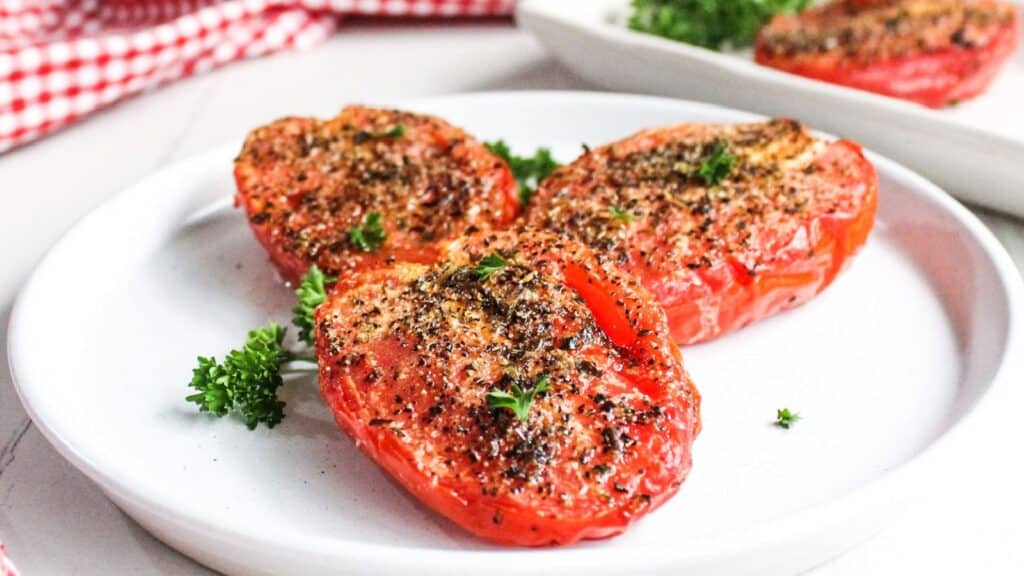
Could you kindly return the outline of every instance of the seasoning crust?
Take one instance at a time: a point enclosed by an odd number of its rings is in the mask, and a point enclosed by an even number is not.
[[[592,247],[602,260],[636,275],[666,309],[674,337],[681,344],[706,340],[770,314],[803,303],[830,283],[849,257],[865,242],[873,221],[877,195],[876,174],[855,143],[820,141],[795,120],[778,119],[767,122],[731,125],[690,124],[649,130],[590,151],[545,179],[523,217],[528,226],[562,231]],[[709,181],[705,170],[718,152],[729,158],[718,181]]]
[[[235,162],[236,204],[244,208],[255,233],[287,280],[295,281],[313,263],[332,277],[396,261],[429,262],[437,256],[436,242],[474,231],[506,226],[517,214],[516,184],[506,164],[468,134],[436,117],[395,110],[350,106],[330,120],[288,117],[252,131]],[[383,242],[362,242],[350,232],[378,218],[383,234]]]
[[[761,33],[760,48],[766,55],[792,57],[808,54],[825,55],[853,64],[864,64],[883,59],[898,58],[913,54],[954,49],[968,49],[989,44],[1016,18],[1011,6],[995,0],[878,0],[837,2],[810,9],[803,17],[788,15],[779,17]]]
[[[811,8],[797,15],[777,16],[759,32],[755,48],[755,60],[764,65],[811,78],[912,101],[931,107],[941,107],[974,97],[983,92],[1012,54],[1019,41],[1019,14],[1016,8],[1001,0],[839,0]]]
[[[317,314],[321,390],[342,428],[375,460],[421,500],[475,534],[495,541],[523,545],[563,544],[614,535],[673,495],[690,470],[690,446],[699,429],[699,397],[669,336],[664,316],[638,282],[600,263],[587,248],[551,233],[528,231],[477,234],[447,246],[440,261],[432,265],[402,264],[342,281]],[[548,389],[535,395],[523,421],[512,410],[490,408],[487,398],[492,391],[531,390],[543,381]],[[480,262],[495,253],[506,264],[481,274]]]

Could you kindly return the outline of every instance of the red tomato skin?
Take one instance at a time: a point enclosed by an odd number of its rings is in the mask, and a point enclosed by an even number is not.
[[[857,144],[847,141],[821,142],[795,121],[778,119],[767,122],[729,126],[690,124],[651,129],[595,149],[546,178],[527,207],[524,219],[530,225],[568,233],[596,248],[607,247],[598,254],[639,278],[665,310],[674,339],[682,346],[707,341],[768,316],[804,303],[826,288],[863,245],[872,228],[877,205],[877,174]],[[709,148],[708,143],[724,139],[737,145],[736,153],[773,158],[752,171],[746,167],[719,186],[708,187],[696,178],[681,184],[676,170],[660,169],[667,155],[677,160]],[[633,220],[625,223],[607,218],[610,205],[632,206]],[[699,210],[700,199],[724,192],[729,198],[707,212]],[[795,167],[779,168],[818,148],[807,169]],[[628,163],[636,172],[623,171]],[[735,206],[750,199],[745,208]]]
[[[438,118],[396,110],[349,106],[333,119],[285,118],[252,130],[235,162],[236,206],[244,209],[253,232],[286,282],[296,282],[313,263],[332,277],[397,262],[430,263],[438,257],[437,241],[458,237],[467,230],[503,229],[514,220],[519,210],[517,184],[507,165],[464,131]],[[379,212],[387,238],[378,250],[367,253],[352,246],[348,238],[349,229],[361,225],[369,212]],[[399,137],[380,136],[397,125],[405,132]],[[359,180],[374,167],[386,176]]]
[[[624,281],[619,272],[602,269],[595,259],[561,261],[555,255],[556,267],[565,272],[564,279],[590,307],[612,294],[617,301],[631,302],[628,327],[614,314],[594,319],[616,344],[669,371],[656,370],[663,378],[647,379],[641,371],[624,370],[611,378],[627,388],[641,390],[651,398],[658,399],[663,411],[658,431],[635,432],[637,442],[646,449],[642,458],[621,465],[643,471],[631,489],[651,495],[647,500],[630,500],[604,505],[596,498],[587,500],[582,509],[566,509],[540,498],[525,502],[508,493],[487,494],[465,480],[465,470],[458,476],[432,474],[417,452],[423,445],[405,442],[382,426],[371,425],[374,409],[365,382],[366,368],[357,364],[341,364],[336,360],[352,353],[350,349],[333,350],[328,338],[317,336],[321,391],[340,428],[356,442],[357,446],[418,500],[476,536],[501,544],[520,546],[568,545],[583,540],[608,538],[623,532],[630,524],[670,499],[677,491],[692,467],[690,446],[700,429],[699,412],[700,398],[683,369],[680,352],[669,337],[664,315],[634,280],[632,286],[609,284]],[[421,274],[426,267],[397,266],[353,274],[335,286],[331,299],[317,311],[318,326],[330,324],[332,301],[364,286],[398,286]],[[386,374],[409,353],[407,344],[392,338],[375,349],[373,366]],[[605,288],[587,293],[584,286]],[[544,411],[543,405],[530,410]]]
[[[741,265],[727,261],[708,269],[693,271],[693,280],[672,285],[650,286],[665,309],[674,338],[681,345],[698,343],[744,327],[756,321],[804,304],[826,289],[849,264],[866,242],[873,227],[878,201],[877,176],[873,166],[864,156],[860,145],[849,141],[840,141],[832,145],[835,153],[842,156],[844,166],[854,165],[851,172],[858,174],[860,194],[864,199],[861,208],[857,211],[815,215],[802,223],[800,232],[792,236],[788,245],[776,252],[774,262],[759,265],[753,276]]]
[[[939,50],[916,53],[864,63],[840,61],[830,58],[773,56],[760,41],[755,49],[755,60],[760,64],[804,77],[918,103],[931,108],[940,108],[976,97],[985,91],[1019,44],[1020,36],[1019,13],[1014,9],[1012,20],[1001,28],[986,44],[969,48],[950,46]]]
[[[619,535],[642,516],[656,510],[676,494],[692,468],[692,457],[689,449],[670,452],[664,456],[663,465],[673,472],[654,479],[651,484],[660,487],[667,484],[668,488],[662,489],[644,507],[633,510],[617,510],[583,519],[551,521],[526,508],[515,508],[485,496],[466,495],[453,487],[435,483],[431,477],[410,465],[407,449],[389,434],[368,426],[356,416],[350,415],[355,406],[344,406],[338,395],[331,395],[328,399],[338,425],[349,437],[355,439],[359,449],[385,471],[400,485],[425,505],[476,536],[498,544],[527,547],[540,547],[570,545],[581,541],[606,539]],[[501,508],[504,515],[500,524],[494,523],[494,510]],[[356,385],[350,378],[346,384],[350,392]],[[680,438],[691,442],[697,431],[692,436]]]

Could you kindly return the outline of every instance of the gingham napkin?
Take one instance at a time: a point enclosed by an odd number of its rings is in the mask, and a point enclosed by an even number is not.
[[[0,152],[47,134],[116,101],[185,76],[203,72],[232,61],[287,49],[311,47],[332,33],[340,16],[352,14],[392,16],[434,17],[500,15],[512,13],[516,0],[71,0],[0,0]]]
[[[17,573],[13,564],[7,556],[5,547],[0,543],[0,576],[17,576]]]

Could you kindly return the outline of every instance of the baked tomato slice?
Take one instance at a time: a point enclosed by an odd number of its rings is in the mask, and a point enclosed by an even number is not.
[[[799,75],[920,103],[932,107],[940,107],[973,97],[983,92],[1013,51],[1019,40],[1018,11],[1013,7],[997,0],[842,0],[809,9],[798,15],[778,15],[761,31],[756,41],[755,56],[759,63]]]
[[[691,443],[699,429],[699,399],[668,332],[664,314],[639,283],[613,268],[602,266],[588,248],[554,234],[530,231],[476,234],[445,246],[441,259],[432,265],[400,264],[343,278],[317,312],[317,348],[321,391],[342,429],[379,465],[422,502],[474,534],[495,542],[531,546],[559,544],[613,536],[675,494],[691,468]]]
[[[541,185],[523,215],[528,226],[564,232],[592,247],[604,263],[614,263],[638,277],[664,307],[673,335],[681,345],[705,340],[806,301],[826,287],[865,241],[873,224],[877,201],[877,176],[858,145],[847,141],[827,142],[817,139],[796,121],[780,119],[768,122],[734,125],[689,124],[649,130],[592,151],[550,175]]]
[[[333,119],[286,118],[251,131],[235,163],[236,204],[246,210],[252,229],[286,280],[296,281],[312,263],[334,277],[396,261],[429,262],[437,258],[437,241],[457,237],[469,231],[503,227],[515,218],[518,208],[516,183],[506,164],[465,132],[435,117],[394,110],[349,106]]]

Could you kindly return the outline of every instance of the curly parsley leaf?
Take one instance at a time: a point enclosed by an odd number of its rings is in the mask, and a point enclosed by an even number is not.
[[[749,46],[762,26],[776,14],[799,12],[811,4],[809,0],[632,0],[633,11],[629,21],[629,27],[635,30],[716,50]]]
[[[207,412],[219,417],[237,412],[250,430],[262,423],[271,429],[283,419],[285,403],[276,396],[283,383],[281,372],[283,364],[295,362],[316,363],[316,357],[307,350],[297,351],[284,348],[286,329],[271,321],[265,327],[250,331],[243,347],[229,352],[221,363],[213,357],[198,357],[189,386],[197,392],[186,397],[187,401],[198,405],[200,412]],[[326,275],[314,265],[303,276],[296,292],[298,301],[293,309],[293,322],[299,329],[299,340],[311,346],[315,343],[315,326],[314,315],[316,308],[326,300],[327,293],[326,286],[337,279]]]
[[[381,225],[381,216],[379,212],[370,212],[365,217],[362,225],[350,228],[348,232],[350,243],[358,249],[365,252],[373,252],[378,250],[386,240],[387,236]]]
[[[406,132],[406,127],[402,123],[397,123],[388,130],[384,132],[376,134],[377,137],[396,138],[400,138],[404,136]]]
[[[360,131],[355,134],[354,138],[355,144],[360,144],[374,140],[390,138],[400,138],[404,136],[406,132],[406,128],[404,124],[396,123],[388,129],[383,131],[375,132]]]
[[[185,400],[197,404],[201,412],[208,412],[220,417],[236,411],[250,430],[255,429],[260,422],[271,429],[282,420],[285,403],[277,399],[277,392],[283,382],[280,372],[281,364],[301,358],[282,347],[286,329],[272,322],[266,326],[250,332],[243,347],[229,352],[220,364],[212,357],[199,357],[189,386],[197,391]]]
[[[730,153],[725,142],[719,141],[715,143],[710,153],[703,158],[698,169],[697,174],[705,183],[708,186],[716,186],[722,182],[732,171],[736,160],[735,156]]]
[[[610,209],[613,219],[620,221],[627,224],[635,220],[635,216],[631,213],[616,206],[611,206]]]
[[[785,429],[789,429],[793,424],[801,419],[801,414],[792,412],[787,408],[777,409],[777,415],[775,423],[778,426]]]
[[[530,390],[524,391],[516,382],[511,385],[511,393],[501,390],[493,390],[486,395],[488,409],[501,409],[506,408],[512,410],[520,421],[527,421],[530,407],[536,395],[549,390],[549,375],[542,375]]]
[[[298,335],[299,340],[311,346],[315,345],[315,322],[314,315],[316,308],[326,300],[327,291],[326,286],[331,283],[335,282],[337,278],[326,275],[314,264],[303,276],[296,292],[298,300],[292,311],[293,315],[292,322],[299,330]]]
[[[535,191],[538,184],[560,165],[552,156],[549,148],[539,148],[532,157],[517,156],[513,154],[507,144],[502,140],[484,143],[490,151],[504,160],[509,166],[518,184],[519,201],[521,205],[527,204]]]
[[[498,253],[494,253],[482,258],[473,270],[476,276],[478,281],[485,281],[494,273],[508,266],[508,262]]]

